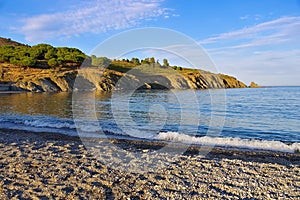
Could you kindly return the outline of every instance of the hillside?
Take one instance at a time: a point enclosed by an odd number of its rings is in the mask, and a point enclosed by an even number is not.
[[[26,68],[26,69],[7,64],[0,66],[0,81],[6,85],[6,90],[17,91],[46,92],[73,91],[74,89],[79,90],[89,90],[110,91],[114,89],[122,90],[123,89],[202,89],[225,88],[243,88],[247,87],[246,85],[235,78],[227,75],[209,73],[209,72],[204,73],[196,70],[191,70],[187,69],[183,72],[177,72],[171,68],[165,69],[165,72],[156,72],[156,67],[153,68],[153,73],[145,73],[140,69],[136,70],[134,69],[127,72],[122,72],[115,70],[91,67],[79,69],[62,68],[58,70],[52,69]],[[75,78],[76,80],[76,85],[74,86]],[[150,66],[144,65],[145,68]]]
[[[176,66],[169,66],[167,59],[164,60],[164,65],[160,64],[153,58],[147,58],[140,60],[136,58],[119,60],[111,60],[105,57],[87,56],[77,49],[64,47],[55,48],[50,45],[44,44],[36,45],[32,47],[26,46],[21,47],[15,46],[9,46],[6,44],[20,44],[11,40],[2,39],[4,45],[0,49],[0,90],[41,92],[52,92],[80,90],[95,90],[104,91],[134,89],[202,89],[225,88],[243,88],[247,87],[244,83],[231,76],[220,74],[216,74],[201,70],[190,69]]]
[[[6,38],[0,37],[0,46],[8,45],[13,46],[28,46],[21,43],[14,41],[8,38]]]

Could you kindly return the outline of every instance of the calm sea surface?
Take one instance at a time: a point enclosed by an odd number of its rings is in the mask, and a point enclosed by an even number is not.
[[[35,94],[30,93],[12,94],[0,94],[0,128],[17,129],[41,132],[55,132],[73,135],[103,137],[117,137],[140,138],[158,140],[172,140],[189,143],[248,148],[260,148],[269,150],[292,151],[299,147],[300,141],[300,87],[270,87],[257,89],[237,89],[196,91],[192,90],[177,91],[136,91],[132,93],[118,91],[111,93],[97,93],[93,92],[77,93]]]

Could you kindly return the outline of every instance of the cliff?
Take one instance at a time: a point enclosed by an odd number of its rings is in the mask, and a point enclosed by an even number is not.
[[[19,91],[42,92],[58,92],[62,91],[66,92],[76,90],[95,90],[104,91],[134,89],[202,89],[235,88],[246,88],[246,85],[234,77],[222,74],[215,74],[207,71],[184,68],[177,66],[170,66],[166,58],[162,66],[154,57],[140,60],[137,58],[117,60],[111,60],[105,57],[89,56],[78,49],[67,47],[54,47],[48,44],[38,44],[33,46],[25,45],[7,38],[0,37],[0,91]],[[257,85],[251,83],[251,87],[256,87]]]
[[[88,56],[78,49],[67,47],[56,47],[46,44],[40,44],[32,46],[25,45],[10,39],[0,37],[0,91],[19,91],[42,92],[58,92],[62,91],[66,92],[76,90],[95,90],[104,91],[134,89],[202,89],[225,88],[243,88],[248,87],[234,77],[222,74],[216,74],[201,70],[189,69],[176,66],[170,66],[166,58],[164,62],[163,66],[154,57],[141,60],[137,58],[118,60],[111,60],[105,57]]]
[[[120,90],[133,89],[203,89],[226,88],[246,88],[246,85],[234,77],[221,74],[216,74],[200,70],[185,69],[181,71],[160,67],[147,65],[142,68],[137,67],[127,72],[122,72],[115,70],[94,67],[90,67],[79,69],[62,68],[58,69],[22,68],[9,64],[0,64],[0,90],[20,91],[41,92],[54,92],[80,90],[89,90],[110,91],[114,89]]]

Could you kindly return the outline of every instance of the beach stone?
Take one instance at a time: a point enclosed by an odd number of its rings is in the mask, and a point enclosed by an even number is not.
[[[131,151],[120,152],[117,148],[99,145],[98,149],[104,157],[99,157],[84,148],[80,141],[73,141],[63,140],[57,141],[41,137],[36,134],[17,132],[19,133],[2,134],[0,130],[0,199],[77,199],[84,197],[88,199],[214,199],[297,199],[300,195],[299,189],[300,185],[299,173],[300,169],[300,160],[299,155],[293,154],[262,152],[246,152],[223,150],[212,151],[206,158],[196,155],[180,155],[176,156],[166,153],[156,155],[151,148],[144,149],[131,145]],[[146,163],[153,164],[160,167],[143,171],[125,170],[132,169],[138,165],[142,166]],[[136,159],[134,152],[140,152],[143,159]],[[124,158],[130,158],[130,162],[125,169]],[[158,162],[152,163],[153,157],[157,158]],[[114,162],[114,165],[106,165],[107,162]],[[14,138],[18,138],[18,142],[13,142]],[[99,144],[110,141],[98,141]],[[124,146],[129,145],[127,140]],[[168,161],[167,165],[162,161]],[[123,157],[122,159],[114,156]]]

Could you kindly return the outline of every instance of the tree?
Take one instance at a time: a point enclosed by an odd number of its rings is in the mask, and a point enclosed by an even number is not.
[[[97,57],[93,55],[91,58],[92,60],[91,64],[94,66],[101,67],[108,67],[110,65],[111,61],[111,60],[106,57]]]
[[[13,54],[17,59],[21,59],[20,58],[25,56],[27,57],[30,57],[30,48],[27,46],[18,46],[14,48],[14,54]]]
[[[155,62],[155,58],[153,57],[152,56],[149,60],[149,62],[154,64]]]
[[[144,64],[150,64],[150,62],[149,58],[145,58],[144,60],[141,60],[141,63]]]
[[[0,49],[0,62],[9,62],[11,57],[13,57],[14,56],[15,48],[14,46],[6,45],[5,46],[1,46]]]
[[[137,58],[132,58],[130,62],[136,65],[140,65],[140,60]]]
[[[32,46],[30,50],[31,50],[31,54],[30,52],[31,57],[41,60],[45,59],[45,55],[48,51],[49,50],[55,48],[50,45],[46,44],[37,44],[39,45]]]
[[[77,62],[76,57],[74,54],[67,52],[69,53],[65,54],[64,58],[65,62]]]
[[[169,66],[168,60],[165,58],[163,60],[163,66]]]
[[[54,67],[58,65],[59,64],[56,58],[52,58],[48,61],[48,65],[51,67]]]
[[[22,58],[19,62],[19,65],[25,67],[31,67],[35,65],[36,64],[36,60],[34,58],[30,57],[26,57]]]
[[[37,61],[42,64],[37,66],[43,66],[43,64],[48,63],[49,66],[56,66],[67,63],[81,63],[85,60],[87,56],[83,52],[78,49],[74,48],[62,47],[56,48],[50,45],[46,44],[39,44],[31,47],[29,46],[16,46],[6,45],[0,46],[0,62],[8,62],[17,66],[23,66],[27,67],[36,66]]]
[[[52,58],[57,58],[56,51],[54,48],[52,48],[48,50],[44,57],[46,58],[44,59],[50,60]]]
[[[9,61],[12,65],[13,64],[24,67],[31,67],[35,65],[36,64],[36,60],[34,58],[28,57],[22,57],[19,59],[18,59],[15,57],[11,57]]]
[[[16,64],[17,65],[18,64],[18,60],[14,57],[10,57],[9,62],[12,64]]]

